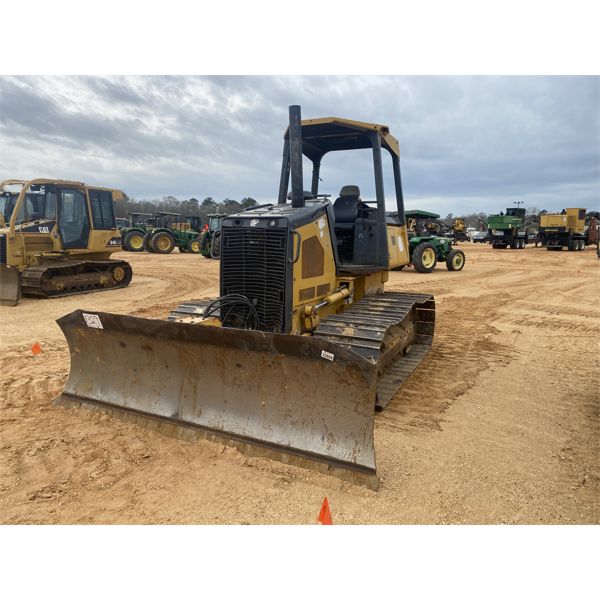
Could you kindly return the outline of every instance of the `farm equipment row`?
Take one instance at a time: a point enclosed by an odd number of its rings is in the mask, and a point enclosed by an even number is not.
[[[200,253],[200,246],[201,216],[187,216],[182,219],[181,214],[166,212],[156,212],[151,214],[143,213],[130,213],[128,224],[120,229],[123,240],[123,249],[132,252],[146,251],[161,254],[167,254],[178,248],[181,253]]]

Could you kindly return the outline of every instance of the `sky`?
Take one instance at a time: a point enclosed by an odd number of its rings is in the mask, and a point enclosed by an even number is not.
[[[156,199],[170,194],[180,199],[212,197],[217,200],[252,197],[261,202],[276,201],[284,131],[287,126],[289,104],[301,104],[303,118],[334,116],[386,124],[400,143],[405,208],[430,210],[441,214],[494,213],[523,200],[524,206],[556,211],[569,206],[600,210],[600,77],[512,77],[289,76],[14,77],[0,77],[0,179],[44,177],[72,179],[121,189],[135,199]],[[372,160],[368,150],[332,154],[322,159],[320,191],[337,195],[344,184],[358,185],[365,200],[374,196]],[[390,210],[394,208],[391,163],[384,161],[386,196]],[[310,188],[310,171],[305,168],[305,188]]]

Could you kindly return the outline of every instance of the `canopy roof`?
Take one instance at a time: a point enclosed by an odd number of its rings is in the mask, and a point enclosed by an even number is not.
[[[350,120],[336,117],[327,117],[315,119],[301,120],[302,132],[303,154],[313,161],[320,161],[323,155],[332,151],[371,148],[372,146],[369,134],[376,131],[380,136],[382,146],[399,156],[399,145],[397,140],[389,133],[389,126]],[[288,139],[288,129],[283,138]]]
[[[405,212],[405,216],[413,218],[427,218],[436,219],[440,218],[440,215],[435,213],[421,210],[410,210]]]

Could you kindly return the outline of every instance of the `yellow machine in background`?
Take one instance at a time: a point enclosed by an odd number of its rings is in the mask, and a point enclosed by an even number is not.
[[[383,291],[390,269],[410,263],[397,142],[386,126],[337,118],[300,120],[300,106],[291,106],[289,127],[285,134],[278,201],[222,218],[220,248],[220,297],[207,300],[191,300],[173,309],[167,321],[106,313],[73,312],[58,321],[71,349],[71,371],[59,403],[101,407],[176,435],[214,437],[273,458],[318,469],[377,488],[373,434],[375,409],[385,407],[431,348],[436,308],[431,295]],[[375,176],[375,200],[363,199],[357,185],[344,185],[333,203],[319,189],[321,160],[331,152],[366,149],[367,173]],[[387,220],[382,153],[388,154],[393,186],[387,198],[399,209],[393,223]],[[313,164],[310,192],[303,189],[303,156]]]
[[[452,229],[453,237],[455,242],[464,241],[468,241],[467,231],[466,224],[463,218],[455,218],[453,224]]]
[[[121,249],[121,235],[116,226],[113,201],[123,200],[123,193],[118,190],[86,185],[80,182],[49,179],[17,180],[12,179],[0,183],[1,216],[0,227],[0,305],[16,305],[21,294],[46,298],[127,286],[132,279],[131,265],[124,261],[109,260],[112,253]],[[10,187],[19,189],[11,192]]]
[[[584,249],[587,242],[587,237],[585,229],[586,212],[586,208],[567,208],[559,214],[553,213],[548,213],[540,215],[540,222],[539,233],[542,244],[546,246],[548,250],[560,250],[564,247],[571,251]]]

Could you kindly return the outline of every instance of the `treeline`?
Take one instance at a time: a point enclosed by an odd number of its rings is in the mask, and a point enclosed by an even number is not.
[[[124,201],[115,203],[116,217],[127,217],[128,213],[147,213],[164,212],[177,213],[183,216],[201,216],[206,223],[207,215],[216,213],[223,214],[230,214],[242,211],[258,204],[252,197],[246,197],[239,201],[227,198],[219,202],[211,197],[200,200],[193,198],[185,200],[180,200],[173,196],[166,196],[161,199],[149,200],[137,200],[133,198],[125,197]]]

